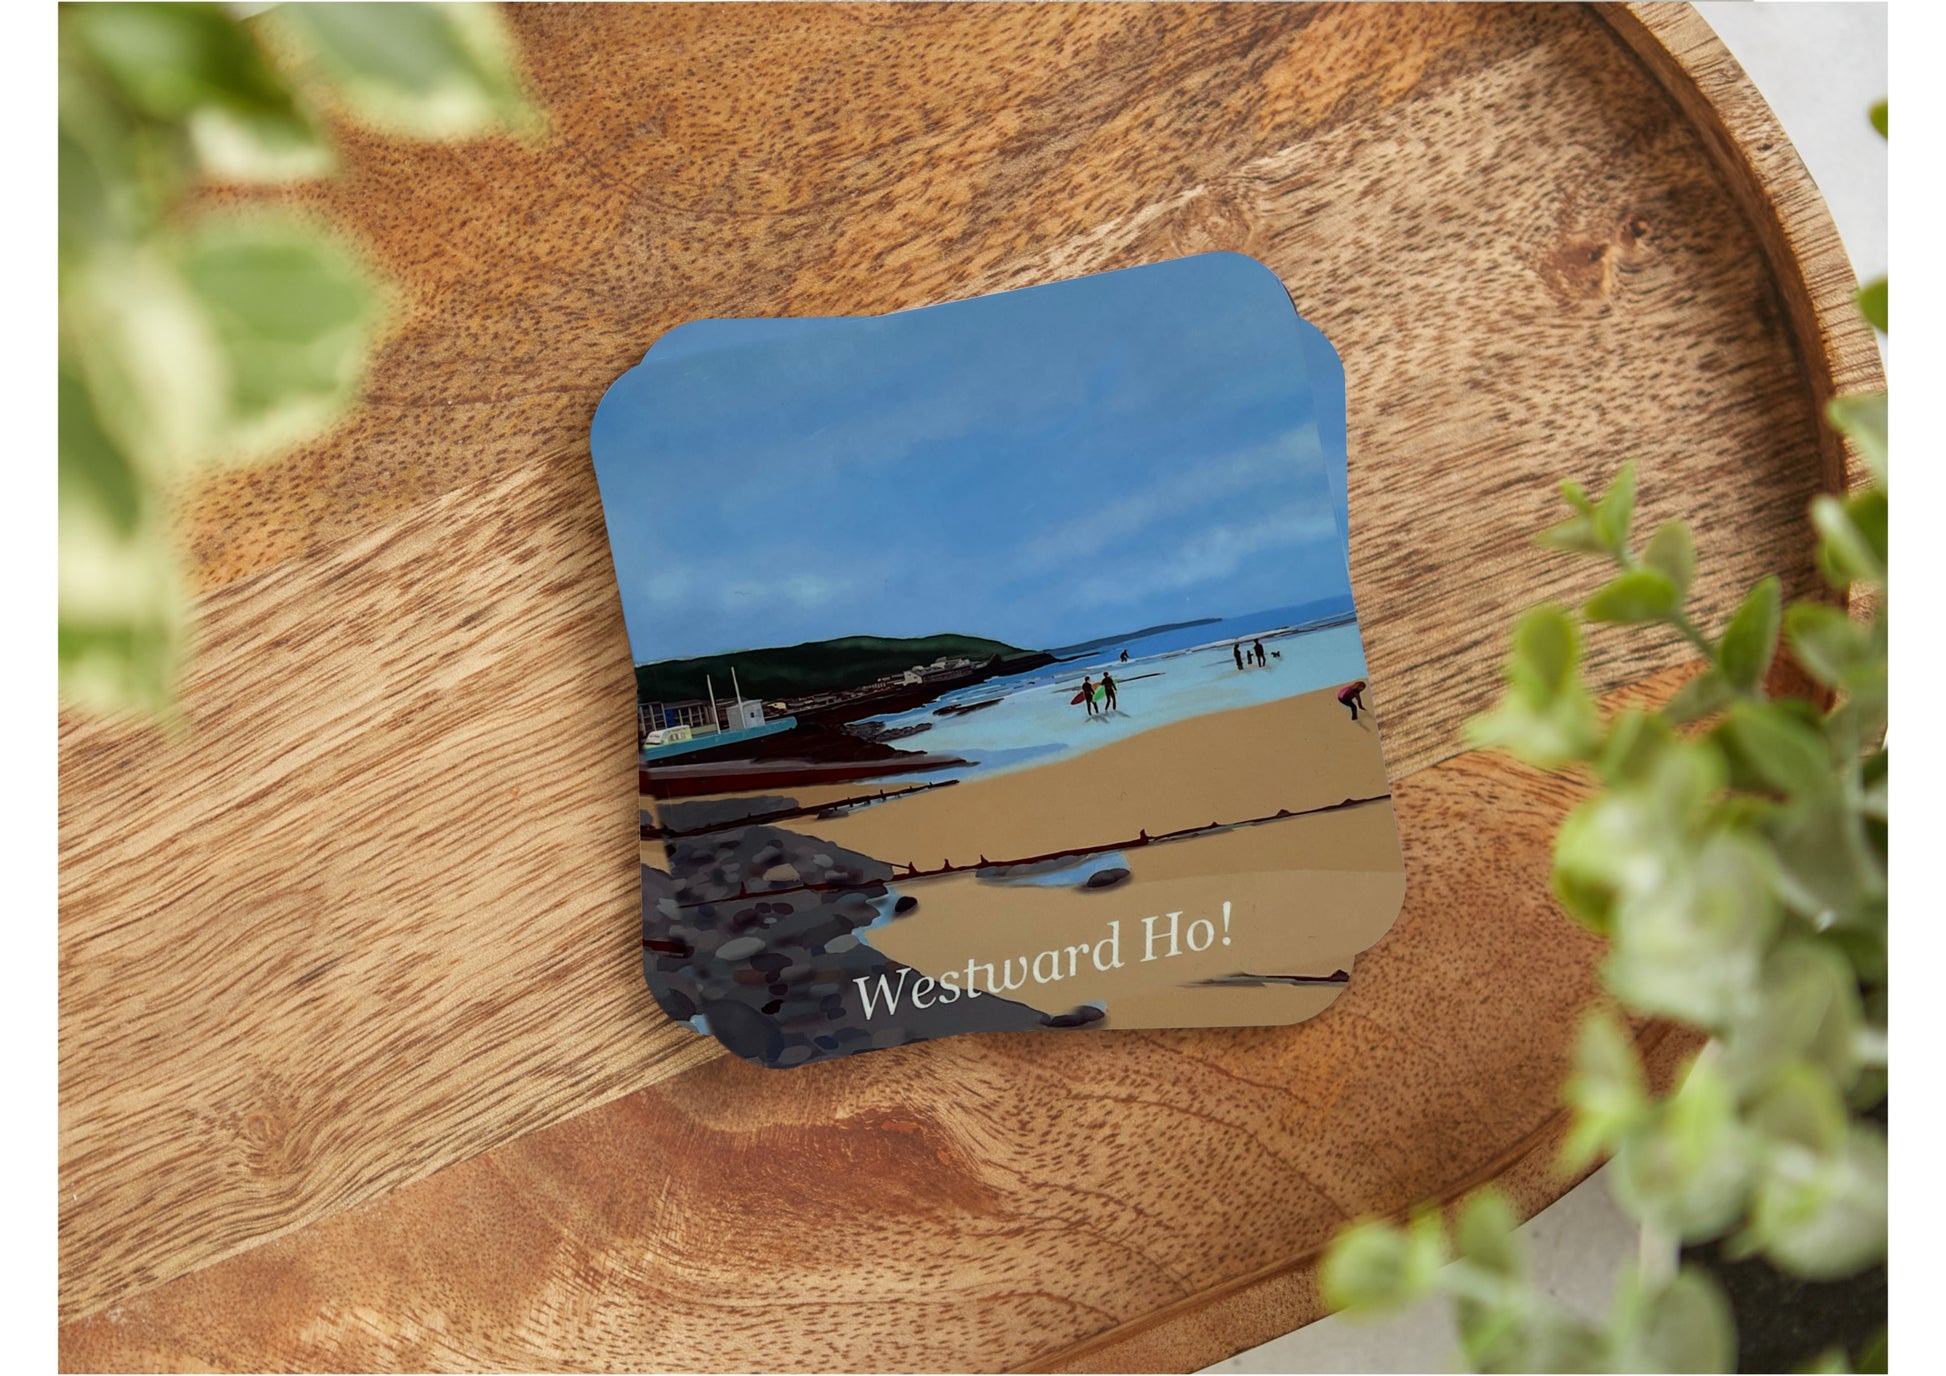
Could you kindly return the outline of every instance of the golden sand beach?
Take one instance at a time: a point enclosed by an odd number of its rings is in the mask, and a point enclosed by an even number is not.
[[[807,821],[800,826],[832,842],[892,863],[931,867],[1013,859],[1059,851],[1082,853],[1120,844],[1146,830],[1149,835],[1304,810],[1388,793],[1375,719],[1365,712],[1355,724],[1329,689],[1269,703],[1193,718],[1129,735],[1128,739],[1035,767],[982,780],[976,768],[960,776],[964,782],[834,819]],[[1364,868],[1386,851],[1363,847],[1354,868]],[[1388,816],[1378,834],[1396,836]],[[1398,864],[1395,838],[1386,863]]]
[[[1103,1001],[1110,1026],[1260,1025],[1300,1021],[1332,1002],[1340,987],[1204,986],[1196,981],[1238,973],[1330,976],[1385,933],[1404,899],[1404,873],[1373,717],[1353,723],[1330,689],[1302,696],[1168,724],[1069,758],[984,779],[969,770],[960,783],[828,819],[804,817],[781,826],[899,866],[967,865],[1118,848],[1130,873],[1127,881],[1099,890],[994,884],[968,872],[892,881],[919,906],[870,936],[874,947],[922,972],[961,970],[1086,942],[1090,949],[1054,963],[1062,978],[1027,985],[1006,995],[1052,1013]],[[1125,843],[1213,823],[1226,829],[1143,845]],[[1188,950],[1186,927],[1202,918],[1211,924],[1204,950]],[[1350,799],[1376,800],[1343,810],[1293,816]],[[1221,941],[1221,905],[1229,902],[1228,945]],[[660,846],[644,843],[644,862],[660,863]],[[1118,965],[1100,969],[1111,935]],[[1169,912],[1182,915],[1169,939]]]

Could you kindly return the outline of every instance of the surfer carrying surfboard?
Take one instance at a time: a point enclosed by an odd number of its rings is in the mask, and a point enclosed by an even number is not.
[[[1101,686],[1105,699],[1105,710],[1118,710],[1116,685],[1110,673],[1105,667]]]
[[[1092,716],[1097,715],[1099,710],[1096,699],[1095,688],[1091,676],[1085,676],[1081,691],[1082,700],[1086,708],[1087,715]]]

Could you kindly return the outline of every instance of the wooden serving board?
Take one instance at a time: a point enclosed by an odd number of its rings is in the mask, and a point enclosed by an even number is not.
[[[1585,597],[1598,572],[1532,547],[1561,475],[1601,484],[1625,457],[1641,460],[1643,519],[1696,522],[1711,618],[1766,570],[1813,588],[1806,502],[1853,471],[1816,418],[1823,397],[1880,381],[1874,341],[1846,305],[1852,273],[1815,191],[1773,118],[1686,6],[821,6],[519,7],[512,15],[550,131],[542,142],[430,147],[346,134],[343,179],[293,195],[367,245],[400,287],[398,324],[348,425],[285,462],[204,480],[178,506],[201,598],[184,733],[61,717],[60,1343],[64,1368],[1194,1368],[1316,1317],[1315,1257],[1343,1221],[1499,1180],[1529,1212],[1559,1195],[1557,1090],[1601,952],[1546,899],[1548,841],[1574,786],[1460,749],[1460,723],[1492,700],[1507,626],[1531,602]],[[597,398],[665,329],[698,316],[876,313],[1213,249],[1255,254],[1341,349],[1349,380],[1351,559],[1409,871],[1407,909],[1332,1010],[1295,1029],[968,1037],[782,1073],[741,1064],[658,1014],[639,973],[630,665],[585,438]],[[1655,697],[1680,681],[1676,652],[1624,634],[1596,638],[1592,672],[1606,693]],[[1643,1044],[1666,1075],[1686,1043],[1645,1026]]]

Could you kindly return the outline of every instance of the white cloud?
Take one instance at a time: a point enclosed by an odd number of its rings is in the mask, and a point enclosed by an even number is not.
[[[740,610],[750,602],[783,601],[800,610],[813,610],[841,600],[853,594],[860,585],[856,578],[843,578],[793,570],[769,579],[742,577],[716,584],[711,602],[721,610]]]
[[[687,572],[680,568],[659,570],[650,576],[642,584],[642,594],[651,604],[659,606],[672,606],[681,604],[689,598],[691,580]]]
[[[1039,570],[1087,559],[1108,548],[1133,541],[1155,523],[1211,501],[1296,477],[1303,458],[1299,432],[1288,432],[1268,442],[1220,458],[1192,463],[1144,491],[1136,492],[1036,536],[1015,562],[1022,571]]]
[[[1245,524],[1207,529],[1175,548],[1156,548],[1147,562],[1124,561],[1114,576],[1100,575],[1085,580],[1075,592],[1075,602],[1087,606],[1113,605],[1231,577],[1247,557],[1262,550],[1300,544],[1336,534],[1330,512],[1306,503],[1289,503]]]
[[[854,597],[866,586],[863,572],[831,574],[793,566],[816,561],[821,556],[803,549],[791,548],[727,559],[689,560],[680,565],[660,569],[641,583],[641,595],[648,604],[660,609],[737,613],[770,603],[808,612]]]

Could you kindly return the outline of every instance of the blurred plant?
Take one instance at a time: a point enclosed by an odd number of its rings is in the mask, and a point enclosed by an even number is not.
[[[1549,548],[1613,561],[1617,573],[1581,610],[1589,622],[1662,628],[1696,649],[1704,667],[1661,711],[1625,708],[1604,722],[1581,676],[1577,620],[1560,606],[1537,607],[1516,624],[1501,704],[1469,725],[1472,740],[1543,768],[1584,770],[1598,791],[1564,820],[1554,847],[1553,893],[1570,916],[1611,942],[1602,979],[1632,1012],[1692,1025],[1710,1038],[1670,1096],[1652,1097],[1631,1039],[1611,1014],[1588,1019],[1564,1096],[1574,1115],[1563,1164],[1571,1172],[1611,1156],[1614,1196],[1642,1228],[1643,1251],[1605,1323],[1589,1322],[1541,1296],[1531,1283],[1510,1204],[1489,1190],[1459,1208],[1451,1247],[1440,1210],[1422,1209],[1405,1228],[1368,1220],[1343,1232],[1324,1260],[1324,1294],[1334,1307],[1377,1313],[1438,1292],[1455,1298],[1465,1358],[1478,1371],[1730,1370],[1736,1342],[1728,1302],[1705,1271],[1677,1268],[1679,1245],[1723,1238],[1730,1256],[1761,1255],[1782,1272],[1816,1280],[1848,1276],[1885,1258],[1887,1139],[1868,1114],[1885,1100],[1887,1052],[1887,408],[1883,393],[1834,398],[1826,414],[1865,459],[1873,481],[1847,496],[1820,495],[1811,506],[1819,566],[1833,587],[1867,593],[1870,614],[1860,620],[1821,600],[1782,606],[1777,578],[1761,579],[1713,637],[1687,611],[1697,552],[1684,522],[1665,523],[1637,548],[1630,538],[1637,486],[1629,463],[1598,499],[1573,482],[1561,486],[1572,515],[1539,536]],[[1780,635],[1804,670],[1832,695],[1829,710],[1765,691]],[[1884,280],[1860,290],[1858,304],[1878,330],[1887,328]],[[1884,1334],[1858,1360],[1884,1371]],[[1821,1370],[1847,1370],[1843,1352],[1820,1357]]]
[[[447,138],[537,127],[515,73],[512,44],[495,7],[463,4],[287,4],[245,26],[218,4],[62,4],[59,21],[59,655],[61,699],[97,710],[169,708],[183,651],[187,609],[164,510],[173,484],[199,466],[257,461],[327,429],[352,402],[384,313],[383,292],[358,252],[315,224],[266,208],[207,211],[192,204],[197,184],[276,183],[325,175],[335,161],[317,112],[408,137]]]

